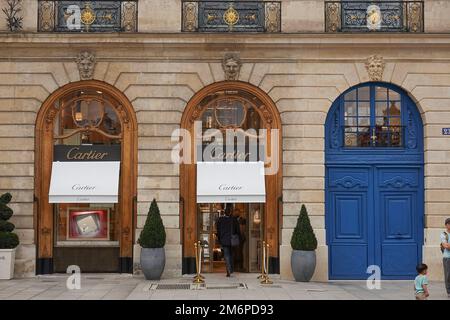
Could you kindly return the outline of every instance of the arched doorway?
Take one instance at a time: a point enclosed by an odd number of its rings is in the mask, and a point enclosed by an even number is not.
[[[282,180],[281,125],[280,117],[275,105],[264,91],[250,84],[237,81],[224,81],[209,85],[196,94],[189,102],[182,117],[181,128],[186,130],[191,149],[190,162],[180,164],[180,222],[183,247],[183,274],[195,272],[195,259],[194,242],[201,239],[206,246],[204,272],[218,272],[220,268],[218,246],[214,239],[214,228],[215,220],[226,205],[227,201],[211,203],[197,203],[197,161],[203,161],[198,158],[205,150],[205,141],[209,139],[205,131],[213,129],[226,135],[228,130],[235,134],[238,141],[240,136],[244,144],[248,144],[251,139],[258,141],[258,150],[239,149],[239,144],[232,152],[214,153],[213,158],[205,161],[235,162],[264,161],[266,174],[264,179],[265,189],[265,202],[261,204],[251,203],[229,203],[242,219],[241,228],[246,237],[239,264],[242,272],[253,272],[257,269],[261,258],[259,254],[262,239],[270,244],[269,270],[279,274],[279,240],[282,214],[281,195]],[[203,137],[199,146],[196,146],[196,124],[199,125],[199,131]],[[261,131],[267,134],[261,139]]]
[[[37,249],[36,274],[46,274],[56,272],[65,272],[68,265],[78,265],[82,272],[132,272],[133,238],[136,204],[137,142],[137,124],[134,110],[126,97],[112,86],[103,82],[91,80],[67,84],[56,91],[44,102],[38,114],[36,124],[35,178],[35,226]],[[74,182],[68,190],[64,184],[83,177],[90,182]]]
[[[400,87],[384,83],[365,83],[352,88],[344,93],[333,103],[326,120],[326,217],[327,243],[329,250],[329,279],[365,279],[377,269],[368,270],[368,266],[379,266],[382,279],[411,279],[416,275],[415,267],[421,261],[424,232],[423,218],[424,214],[423,127],[420,115],[414,102]]]

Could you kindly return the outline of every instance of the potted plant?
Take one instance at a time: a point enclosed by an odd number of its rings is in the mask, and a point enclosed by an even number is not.
[[[164,247],[166,239],[166,234],[157,203],[155,199],[153,199],[149,211],[144,227],[140,235],[138,242],[142,248],[141,250],[140,261],[141,268],[147,280],[159,280],[163,272],[165,265],[165,252]]]
[[[10,193],[4,193],[0,198],[0,279],[12,279],[14,274],[15,253],[15,249],[19,244],[19,239],[16,233],[12,233],[15,227],[12,223],[8,221],[13,214],[13,210],[7,206],[10,201],[12,197]]]
[[[299,282],[306,282],[310,281],[314,273],[316,265],[316,255],[315,251],[317,248],[317,240],[309,219],[306,207],[302,205],[299,217],[298,216],[297,224],[292,235],[291,242],[291,246],[293,250],[291,256],[291,267],[295,280]]]

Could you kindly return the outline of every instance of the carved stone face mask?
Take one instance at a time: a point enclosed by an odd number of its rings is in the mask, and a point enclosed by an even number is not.
[[[81,52],[76,60],[80,74],[80,79],[83,80],[87,80],[92,79],[95,66],[95,57],[92,53],[86,52]]]
[[[239,75],[242,64],[237,53],[227,53],[224,58],[222,62],[222,66],[225,74],[225,79],[228,80],[237,80],[239,77]]]
[[[369,77],[371,81],[381,81],[382,79],[385,66],[385,64],[382,58],[377,56],[373,56],[368,59],[366,63],[366,67]]]
[[[225,65],[226,72],[228,76],[229,80],[236,80],[238,76],[240,68],[239,64],[233,59],[231,59],[227,61]]]

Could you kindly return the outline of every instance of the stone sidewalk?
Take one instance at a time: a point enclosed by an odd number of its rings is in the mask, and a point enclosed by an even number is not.
[[[413,281],[383,281],[380,290],[368,290],[365,281],[341,281],[298,283],[291,281],[281,280],[274,275],[272,285],[261,285],[256,278],[257,274],[238,274],[226,279],[224,275],[214,274],[206,275],[206,288],[199,288],[192,285],[192,277],[187,276],[159,281],[147,281],[141,276],[110,274],[87,274],[81,276],[81,290],[69,290],[66,286],[67,275],[58,275],[40,276],[28,279],[0,280],[0,300],[22,300],[26,299],[41,300],[98,300],[102,299],[111,300],[123,299],[140,300],[251,300],[286,300],[328,300],[332,299],[345,300],[413,300]],[[443,282],[431,282],[430,287],[431,299],[441,300],[448,299]]]

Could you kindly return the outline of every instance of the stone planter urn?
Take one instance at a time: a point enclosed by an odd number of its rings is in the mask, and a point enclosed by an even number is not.
[[[318,243],[309,219],[306,207],[302,205],[299,217],[298,216],[297,224],[293,232],[291,240],[292,253],[291,256],[291,267],[295,280],[299,282],[306,282],[310,281],[314,273],[316,265],[316,251]]]
[[[15,253],[15,249],[0,249],[0,280],[9,280],[13,278],[14,274]]]
[[[141,268],[144,275],[147,280],[158,280],[160,279],[165,267],[165,248],[141,248],[140,262]]]
[[[158,206],[156,200],[153,198],[144,227],[140,235],[138,242],[141,246],[141,250],[140,261],[141,269],[147,280],[159,280],[164,270],[165,264],[165,249],[164,249],[166,238],[165,230]]]
[[[294,277],[297,282],[309,282],[311,279],[314,273],[316,265],[316,251],[311,251],[293,250],[291,256],[291,264],[292,272]]]

